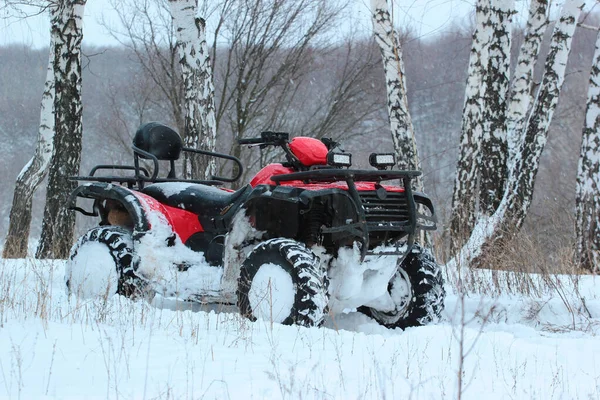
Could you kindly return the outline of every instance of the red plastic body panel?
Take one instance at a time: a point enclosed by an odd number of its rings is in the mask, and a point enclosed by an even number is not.
[[[140,192],[131,191],[137,197],[147,213],[155,211],[164,215],[173,230],[179,237],[184,244],[193,234],[204,231],[200,223],[197,215],[191,212],[181,209],[165,205],[153,198]]]
[[[287,174],[295,172],[294,170],[275,163],[276,164],[270,164],[259,171],[249,184],[253,187],[264,184],[267,185],[277,185],[271,178],[273,176]],[[293,181],[289,181],[281,182],[281,186],[291,186],[308,190],[337,189],[348,190],[348,185],[344,182],[320,183],[312,183],[308,184],[302,181],[297,180]],[[375,182],[354,182],[358,191],[371,191],[376,190]],[[399,186],[382,185],[388,192],[404,192],[404,188]]]
[[[327,159],[328,149],[324,143],[317,139],[306,137],[296,137],[291,140],[289,146],[291,151],[303,165],[309,167],[315,165],[327,165]]]
[[[295,172],[293,169],[285,167],[282,164],[274,163],[266,166],[259,171],[254,177],[249,184],[253,187],[264,184],[269,185],[275,185],[276,183],[270,179],[272,176],[279,175],[287,174]]]

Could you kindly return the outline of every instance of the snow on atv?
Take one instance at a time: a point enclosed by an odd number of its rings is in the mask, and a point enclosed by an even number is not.
[[[395,160],[392,154],[372,154],[370,160],[373,170],[351,170],[351,155],[336,150],[337,142],[304,137],[290,139],[287,133],[263,132],[260,138],[238,140],[240,145],[282,148],[287,162],[267,165],[247,185],[234,192],[223,187],[223,183],[238,180],[242,172],[241,162],[233,156],[182,147],[180,136],[173,130],[158,123],[148,123],[139,128],[133,140],[134,166],[101,165],[94,167],[88,176],[72,178],[85,182],[72,193],[68,207],[87,216],[100,217],[99,225],[86,233],[72,248],[65,278],[69,292],[85,297],[118,293],[126,296],[149,298],[156,294],[169,298],[204,303],[237,304],[243,316],[288,324],[319,326],[326,315],[358,310],[385,326],[402,328],[423,325],[439,319],[445,295],[441,271],[430,252],[413,241],[418,230],[434,230],[436,226],[433,204],[428,197],[411,189],[411,179],[419,175],[418,171],[392,171]],[[175,166],[183,150],[232,161],[237,165],[237,175],[231,178],[214,177],[209,181],[176,179]],[[99,170],[120,170],[129,176],[96,176]],[[166,178],[159,178],[159,161],[168,162],[170,169]],[[94,204],[82,207],[77,206],[78,198]],[[400,185],[382,184],[395,179]]]

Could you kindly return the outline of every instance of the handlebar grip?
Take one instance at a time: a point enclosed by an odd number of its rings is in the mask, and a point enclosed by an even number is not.
[[[245,139],[241,138],[243,139],[238,139],[238,144],[242,145],[247,144],[260,144],[264,143],[264,140],[261,138],[249,138]]]

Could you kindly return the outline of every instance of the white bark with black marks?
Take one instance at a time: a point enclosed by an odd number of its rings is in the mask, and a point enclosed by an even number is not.
[[[54,55],[54,80],[55,84],[54,115],[55,130],[53,155],[50,165],[45,210],[40,241],[36,254],[36,258],[67,258],[73,239],[75,224],[75,213],[66,208],[67,200],[70,194],[76,188],[76,183],[68,180],[70,176],[78,175],[81,155],[82,135],[81,70],[81,42],[83,37],[82,20],[86,0],[63,0],[56,3],[51,26],[52,34],[55,38]]]
[[[510,172],[510,185],[507,192],[510,200],[507,205],[510,216],[511,225],[518,229],[522,225],[532,200],[534,185],[538,170],[540,158],[547,140],[548,131],[558,100],[561,89],[564,82],[567,63],[578,18],[584,5],[584,0],[566,0],[562,8],[559,20],[555,24],[549,51],[546,60],[543,79],[538,93],[528,120],[523,141],[515,158],[515,163]]]
[[[399,168],[407,170],[421,170],[411,117],[409,113],[404,68],[402,57],[402,49],[398,36],[393,27],[387,2],[386,0],[371,0],[372,20],[375,38],[381,52],[387,88],[388,110],[393,141]],[[415,180],[415,186],[418,190],[422,190],[422,182],[420,178]]]
[[[489,46],[489,53],[487,70],[485,74],[485,86],[483,117],[483,131],[481,149],[479,200],[479,212],[484,215],[490,215],[494,213],[501,201],[507,176],[506,164],[508,151],[507,146],[507,122],[506,118],[510,79],[511,24],[514,11],[514,0],[493,0],[490,9],[490,22],[493,28]]]
[[[533,87],[533,77],[534,69],[539,53],[544,34],[548,24],[547,14],[549,5],[547,0],[531,0],[524,40],[522,44],[514,74],[515,78],[512,85],[507,117],[508,148],[509,156],[508,165],[509,171],[514,161],[515,157],[524,136],[524,127],[534,98]]]
[[[465,95],[459,152],[452,203],[452,213],[450,223],[450,231],[453,243],[458,246],[463,242],[462,238],[470,233],[475,223],[476,215],[476,198],[481,146],[481,140],[483,129],[483,117],[485,86],[485,75],[489,60],[488,48],[493,32],[490,19],[490,0],[478,0],[476,7],[476,24],[469,61],[467,83]]]
[[[546,60],[544,74],[540,88],[527,123],[524,139],[510,172],[507,188],[498,210],[491,217],[481,219],[475,227],[468,241],[449,265],[467,266],[477,262],[483,251],[506,235],[518,231],[522,226],[532,200],[534,185],[538,170],[540,157],[545,146],[549,127],[554,113],[565,76],[566,66],[577,21],[584,4],[584,0],[566,0],[562,8],[559,20],[556,22],[550,46],[550,50]]]
[[[17,178],[10,215],[9,227],[3,251],[3,258],[25,258],[27,254],[31,220],[33,194],[46,175],[52,155],[53,147],[54,123],[54,98],[55,94],[54,79],[54,46],[55,38],[52,31],[49,49],[49,60],[44,90],[41,101],[40,123],[38,131],[35,154],[23,168]]]
[[[576,220],[577,254],[578,259],[583,267],[595,272],[600,272],[600,31],[596,43],[592,67],[590,75],[587,102],[585,125],[583,131],[576,187],[576,202],[577,216]]]
[[[214,92],[214,87],[212,79],[212,70],[209,51],[206,39],[205,20],[198,15],[197,0],[169,0],[169,4],[177,39],[177,47],[180,58],[179,62],[182,68],[184,85],[185,130],[183,134],[184,145],[191,148],[214,151],[216,142],[216,126]],[[203,156],[190,155],[186,152],[184,162],[184,178],[208,179],[216,173],[216,166],[215,159]]]

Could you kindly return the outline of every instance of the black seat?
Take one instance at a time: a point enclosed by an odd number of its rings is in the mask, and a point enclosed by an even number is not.
[[[164,204],[189,211],[201,216],[214,216],[219,214],[229,206],[239,200],[241,201],[250,191],[250,185],[246,186],[234,192],[230,192],[211,186],[181,182],[167,182],[163,183],[156,183],[145,187],[141,192],[152,197]]]

